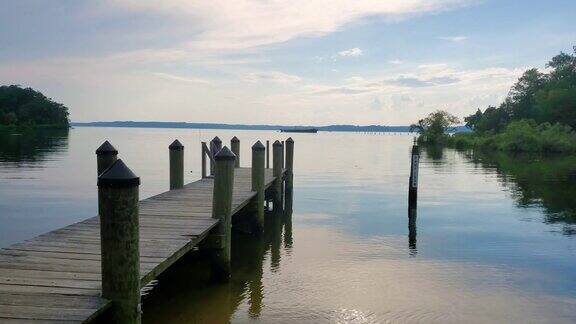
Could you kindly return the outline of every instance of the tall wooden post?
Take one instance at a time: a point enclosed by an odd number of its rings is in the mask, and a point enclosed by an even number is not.
[[[169,172],[170,176],[170,190],[179,189],[183,187],[184,183],[184,147],[178,140],[174,140],[174,141],[169,147],[169,162],[170,168]]]
[[[285,166],[285,141],[281,141],[282,147],[282,167],[284,170]]]
[[[283,154],[282,153],[282,145],[277,139],[273,144],[273,174],[276,179],[274,185],[274,207],[273,205],[275,211],[281,211],[283,204],[283,192],[282,187],[283,183],[282,174],[282,162],[283,164],[282,158]]]
[[[268,139],[266,142],[266,168],[270,168],[270,142]]]
[[[231,244],[231,217],[234,181],[234,173],[235,155],[225,146],[214,156],[215,164],[215,170],[213,196],[212,217],[220,220],[216,228],[214,234],[219,241],[219,247],[214,251],[212,266],[214,279],[228,280],[230,276]]]
[[[222,148],[222,142],[217,135],[211,140],[210,145],[210,150],[213,156]],[[213,176],[214,176],[214,164],[215,162],[211,160],[210,167],[210,175]]]
[[[240,166],[240,141],[235,135],[231,140],[231,151],[236,155],[235,166],[237,168],[241,167]]]
[[[118,151],[113,147],[109,141],[105,141],[96,151],[97,159],[97,174],[98,176],[114,163],[117,159]]]
[[[294,142],[291,137],[286,140],[285,145],[285,155],[286,153],[285,160],[286,165],[285,190],[285,208],[289,215],[292,211],[293,201],[293,172],[294,150]]]
[[[409,184],[409,207],[414,209],[417,205],[418,178],[419,160],[419,150],[415,140],[412,147],[411,156],[411,166]]]
[[[138,208],[140,179],[119,159],[98,177],[100,221],[101,250],[102,297],[112,301],[111,316],[114,323],[141,323],[140,306],[139,236],[139,229]]]
[[[255,208],[253,208],[256,215],[256,229],[261,232],[264,227],[264,204],[265,194],[264,190],[265,166],[265,148],[263,144],[258,140],[252,147],[252,191],[258,192],[254,200]]]

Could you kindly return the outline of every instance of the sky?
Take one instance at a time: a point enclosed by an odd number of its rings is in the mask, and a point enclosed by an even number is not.
[[[0,9],[0,85],[15,84],[36,89],[69,107],[72,121],[107,121],[120,120],[302,125],[356,124],[407,125],[438,109],[444,109],[461,118],[490,105],[498,105],[521,73],[531,67],[544,69],[548,60],[561,51],[570,52],[576,43],[576,0],[492,0],[213,0],[209,1],[161,0],[3,0]]]

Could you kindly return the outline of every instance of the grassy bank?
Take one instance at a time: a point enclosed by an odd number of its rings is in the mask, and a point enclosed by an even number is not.
[[[471,148],[484,150],[514,152],[515,153],[525,152],[560,153],[576,153],[576,133],[568,126],[557,124],[544,123],[539,125],[535,122],[531,120],[522,120],[509,123],[504,130],[498,133],[488,131],[488,132],[459,133],[444,137],[439,141],[444,145],[456,148]]]

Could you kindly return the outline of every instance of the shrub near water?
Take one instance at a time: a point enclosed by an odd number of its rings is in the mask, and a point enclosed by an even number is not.
[[[552,153],[567,152],[576,152],[576,133],[568,126],[557,124],[544,123],[539,125],[535,122],[531,120],[522,120],[512,122],[500,133],[485,132],[481,134],[475,133],[465,133],[455,134],[449,137],[448,145],[458,148],[477,148],[487,150],[498,150],[512,152],[548,152]]]

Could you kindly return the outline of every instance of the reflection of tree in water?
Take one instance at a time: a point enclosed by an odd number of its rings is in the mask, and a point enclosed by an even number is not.
[[[292,238],[291,219],[290,215],[267,215],[264,231],[260,236],[233,231],[231,280],[226,283],[219,283],[211,282],[208,258],[204,257],[201,253],[193,253],[185,258],[160,278],[160,282],[151,295],[144,298],[144,311],[143,322],[187,323],[192,322],[221,323],[230,322],[233,316],[245,300],[248,307],[247,314],[250,318],[258,319],[265,304],[264,286],[262,278],[265,267],[269,267],[270,271],[278,271],[281,264],[282,248],[288,255],[292,245]]]
[[[464,154],[476,164],[485,169],[495,170],[498,174],[502,184],[509,188],[519,207],[542,206],[546,212],[544,222],[550,224],[564,224],[562,231],[566,236],[576,234],[576,195],[576,156],[545,156],[523,155],[512,155],[499,152],[497,153],[468,152]]]
[[[32,164],[42,162],[46,160],[55,153],[65,151],[68,146],[69,129],[36,129],[17,133],[13,132],[0,131],[0,163],[19,165],[24,164]]]

